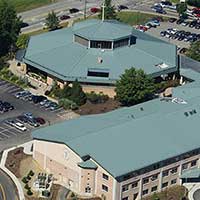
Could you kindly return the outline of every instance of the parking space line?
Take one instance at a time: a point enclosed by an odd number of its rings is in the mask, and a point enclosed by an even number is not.
[[[11,90],[8,92],[13,94],[24,90],[21,88],[17,88],[12,90]]]
[[[56,113],[61,111],[64,110],[62,107],[55,110],[53,110],[50,112]]]
[[[16,91],[17,90],[18,91],[22,89],[16,86],[13,86],[12,88],[8,90],[8,93],[11,93]]]
[[[10,136],[6,134],[2,131],[1,130],[0,134],[6,137],[7,138],[11,137]]]
[[[3,91],[7,91],[14,86],[9,84],[7,87],[3,88]]]

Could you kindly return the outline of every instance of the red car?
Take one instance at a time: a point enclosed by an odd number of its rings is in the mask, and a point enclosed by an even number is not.
[[[33,119],[37,120],[35,121],[41,125],[43,125],[47,122],[43,119],[44,118],[38,117]]]
[[[60,18],[60,20],[65,20],[70,19],[70,16],[68,15],[62,15]]]
[[[100,12],[100,8],[98,8],[94,7],[89,10],[93,13],[95,13]]]
[[[192,11],[194,12],[192,12],[194,16],[200,18],[200,8],[193,8]]]
[[[138,29],[140,31],[144,32],[148,30],[148,28],[147,27],[142,25],[139,25],[135,28]]]

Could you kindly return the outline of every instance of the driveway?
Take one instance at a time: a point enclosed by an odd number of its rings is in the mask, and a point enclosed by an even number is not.
[[[7,175],[1,170],[0,171],[0,200],[18,200],[18,199],[14,183],[13,183]]]

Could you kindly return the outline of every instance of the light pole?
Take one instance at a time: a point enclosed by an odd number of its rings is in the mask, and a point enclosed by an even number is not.
[[[87,0],[84,0],[84,19],[86,19],[86,8]]]

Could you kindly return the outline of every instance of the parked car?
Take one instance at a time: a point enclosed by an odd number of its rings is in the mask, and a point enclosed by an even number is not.
[[[16,96],[14,97],[19,98],[26,95],[29,91],[24,90],[24,91],[18,92],[14,95]]]
[[[33,114],[30,112],[25,112],[27,113],[22,114],[29,119],[29,118],[33,118]]]
[[[22,115],[21,115],[17,117],[17,120],[21,121],[23,123],[27,123],[28,122],[28,118],[26,116]]]
[[[165,37],[166,33],[166,31],[161,31],[160,34],[160,36]]]
[[[68,15],[62,15],[61,17],[60,15],[60,20],[66,20],[72,18]]]
[[[39,117],[35,118],[34,118],[37,123],[41,125],[44,125],[46,122],[43,118]]]
[[[14,120],[10,119],[8,120],[6,120],[5,123],[11,126],[14,126],[15,122]]]
[[[196,26],[197,22],[197,20],[193,20],[193,21],[189,23],[189,27],[192,28]]]
[[[50,110],[53,110],[51,111],[58,109],[59,107],[59,105],[57,103],[53,102],[50,104]]]
[[[9,110],[13,110],[14,108],[15,107],[8,102],[3,102],[2,104],[5,109]]]
[[[154,11],[160,10],[163,10],[162,6],[159,4],[153,4],[155,5],[150,8]]]
[[[45,99],[39,103],[41,104],[39,105],[44,106],[45,104],[48,100],[49,99]]]
[[[176,23],[177,24],[179,25],[180,24],[184,22],[184,19],[181,18],[177,20]]]
[[[25,22],[23,22],[20,24],[20,28],[24,28],[29,26],[29,24]]]
[[[174,23],[177,19],[175,18],[171,18],[168,20],[170,23]]]
[[[129,9],[128,8],[128,7],[124,5],[120,5],[117,7],[118,11]]]
[[[36,118],[29,118],[27,122],[30,126],[37,127],[40,125],[35,119]]]
[[[190,23],[188,22],[184,21],[181,23],[182,26],[186,26]]]
[[[93,13],[97,13],[100,12],[100,8],[94,7],[93,7],[89,10]]]
[[[53,101],[47,100],[45,104],[44,103],[45,108],[51,107],[50,106],[52,102]]]
[[[160,4],[163,8],[170,6],[172,6],[172,3],[169,1],[161,1]]]
[[[148,28],[147,27],[142,25],[138,25],[137,27],[136,25],[136,29],[137,29],[142,32],[144,32],[148,30]]]
[[[14,127],[22,131],[26,131],[27,129],[22,123],[18,122],[17,122],[13,124]]]
[[[38,96],[39,95],[34,95],[33,97],[32,95],[32,100],[35,104],[39,103],[44,100],[47,99],[45,96],[40,95]]]
[[[149,24],[153,27],[155,27],[160,26],[160,22],[157,20],[151,20],[153,21],[148,21],[147,24]]]
[[[75,8],[71,8],[70,10],[69,8],[69,11],[71,14],[79,12],[79,9]]]
[[[156,12],[162,14],[167,14],[167,12],[163,9],[157,9]]]

